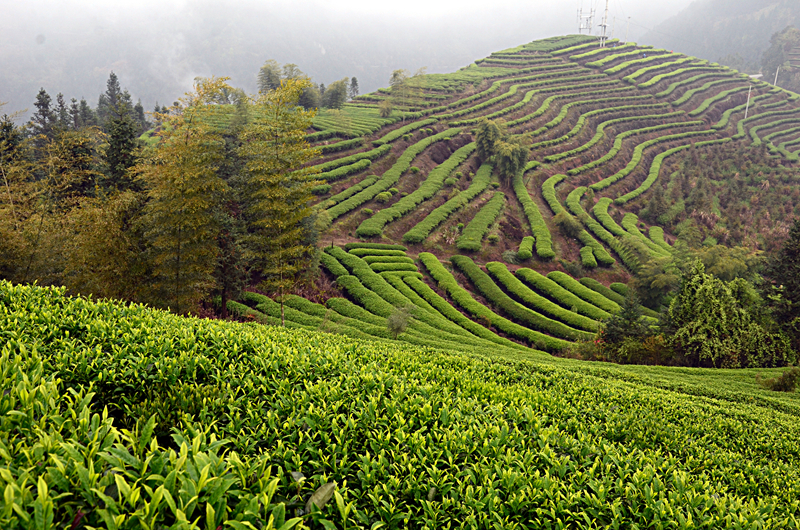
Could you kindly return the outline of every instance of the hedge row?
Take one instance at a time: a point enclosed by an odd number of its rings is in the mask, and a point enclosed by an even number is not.
[[[334,257],[326,252],[321,252],[319,256],[321,265],[334,275],[337,278],[343,276],[349,275],[349,271]]]
[[[550,79],[533,83],[529,83],[514,85],[505,93],[467,108],[463,109],[447,114],[440,115],[439,118],[443,120],[450,119],[479,111],[494,105],[514,96],[519,89],[537,86],[544,86],[559,83],[559,87],[551,87],[549,91],[565,89],[561,84],[570,82],[587,81],[605,78],[602,74],[592,74],[573,77]],[[538,89],[540,93],[549,89]],[[462,122],[455,122],[450,125],[455,125]]]
[[[408,264],[414,264],[414,260],[412,258],[405,256],[385,256],[367,255],[361,258],[367,263],[371,265],[375,263],[385,263]]]
[[[345,189],[341,192],[324,201],[327,207],[329,208],[343,201],[375,183],[379,177],[372,175],[373,176],[368,176],[361,181]]]
[[[673,83],[665,90],[656,94],[656,97],[665,97],[671,94],[677,88],[684,85],[690,84],[700,79],[711,77],[723,77],[723,79],[714,81],[710,81],[699,87],[687,90],[681,97],[670,103],[674,106],[679,106],[686,102],[699,92],[702,92],[716,85],[736,82],[727,73],[722,72],[717,74],[703,74],[678,82]]]
[[[561,271],[553,271],[547,274],[547,277],[565,289],[582,299],[608,312],[612,313],[620,310],[620,306],[616,303],[583,285],[579,282]]]
[[[579,280],[579,283],[597,294],[603,299],[605,299],[605,303],[614,304],[612,305],[617,308],[610,311],[611,312],[616,312],[620,310],[626,299],[593,278],[584,277]]]
[[[784,125],[798,124],[798,120],[795,118],[789,118],[758,125],[753,127],[748,131],[754,146],[761,145],[762,142],[758,135],[758,132],[764,129],[770,129],[774,127],[778,127]]]
[[[624,236],[626,232],[610,215],[608,212],[608,207],[613,203],[612,199],[605,197],[599,199],[593,208],[593,213],[596,219],[611,233],[616,236]]]
[[[411,212],[423,202],[434,196],[442,187],[446,178],[474,152],[476,148],[475,143],[470,143],[455,151],[447,160],[430,171],[425,181],[413,192],[403,197],[393,205],[378,212],[373,216],[363,221],[355,232],[358,237],[377,237],[381,234],[385,225]]]
[[[555,56],[566,54],[570,54],[581,50],[585,50],[593,47],[598,49],[592,51],[602,50],[604,48],[597,48],[598,45],[597,42],[588,42],[590,43],[581,44],[574,46],[551,52],[550,53]],[[611,39],[607,41],[606,40],[606,44],[612,44],[616,45],[612,48],[605,48],[608,49],[612,49],[622,47],[615,44],[619,42],[619,39]]]
[[[536,244],[536,252],[539,257],[546,260],[552,259],[555,255],[552,246],[552,238],[549,230],[536,204],[531,198],[524,182],[523,173],[518,173],[514,177],[512,182],[516,197],[522,206],[527,219],[530,225]]]
[[[625,43],[618,46],[602,48],[598,48],[591,51],[569,56],[569,59],[574,61],[576,60],[585,59],[604,53],[609,53],[615,54],[624,49],[630,49],[637,46],[633,43]]]
[[[407,148],[392,167],[384,173],[380,179],[370,186],[360,191],[349,198],[326,210],[333,220],[347,213],[375,197],[378,193],[389,190],[399,179],[403,172],[407,170],[415,157],[435,142],[450,138],[460,133],[460,129],[449,129],[440,133],[425,138]],[[386,144],[383,148],[392,146]]]
[[[796,108],[778,111],[772,111],[750,116],[737,122],[737,134],[731,137],[733,139],[739,139],[745,137],[745,125],[754,121],[770,117],[777,117],[791,115],[800,112],[800,109]]]
[[[612,266],[617,262],[590,233],[583,229],[581,229],[576,238],[585,246],[590,247],[597,262],[605,266]],[[570,215],[564,209],[558,200],[555,190],[555,186],[566,178],[566,175],[560,174],[556,174],[545,181],[542,186],[543,196],[555,215],[564,212]]]
[[[403,281],[415,292],[428,303],[446,317],[479,338],[514,349],[519,350],[529,351],[527,347],[500,336],[483,326],[469,319],[462,313],[456,309],[447,301],[439,295],[420,278],[410,277],[404,277]]]
[[[482,119],[493,119],[513,112],[527,105],[533,97],[541,93],[554,91],[551,89],[538,88],[527,91],[522,99],[516,103],[507,106],[494,112],[474,118],[450,122],[451,126],[459,126],[479,123]],[[552,73],[547,75],[548,80],[536,83],[527,83],[523,85],[519,85],[519,88],[527,88],[533,86],[542,86],[555,83],[570,82],[577,80],[585,80],[588,76],[582,75],[574,78],[552,79],[556,77],[571,75],[582,71],[577,68]],[[602,74],[595,74],[590,78],[602,78]],[[536,78],[541,76],[532,76]]]
[[[505,264],[498,262],[491,262],[486,264],[486,269],[497,282],[504,287],[507,292],[521,303],[536,311],[542,312],[547,316],[557,320],[579,330],[594,332],[598,331],[599,327],[598,321],[564,308],[535,292],[510,272]]]
[[[349,165],[342,166],[330,171],[315,175],[315,179],[323,180],[329,182],[337,181],[343,178],[360,172],[370,167],[372,163],[371,160],[365,159]]]
[[[456,246],[459,250],[470,251],[479,251],[482,247],[482,240],[505,206],[505,195],[501,192],[495,192],[491,198],[485,203],[474,217],[467,225],[460,236],[456,239]]]
[[[696,116],[707,110],[712,105],[717,102],[727,98],[731,95],[744,90],[749,90],[749,87],[739,87],[720,92],[715,96],[708,98],[702,102],[700,106],[689,112],[689,116]]]
[[[583,266],[589,268],[596,268],[598,265],[593,248],[590,246],[583,246],[580,250],[581,261]]]
[[[663,249],[671,253],[673,250],[672,246],[667,243],[664,236],[664,232],[662,228],[658,226],[650,226],[648,233],[651,240],[658,245]]]
[[[649,80],[638,85],[639,88],[647,88],[651,87],[667,78],[678,76],[690,72],[698,72],[702,71],[719,73],[719,75],[724,75],[724,72],[718,67],[713,67],[703,66],[704,63],[699,63],[695,62],[685,68],[678,69],[667,73],[657,75]]]
[[[402,236],[402,240],[407,243],[414,244],[424,241],[434,229],[447,219],[451,215],[455,212],[463,208],[471,201],[485,190],[489,185],[491,178],[493,167],[489,162],[481,165],[467,190],[461,192],[431,212],[423,219]]]
[[[558,115],[549,122],[529,133],[532,136],[538,136],[559,125],[565,119],[572,108],[583,105],[604,104],[614,102],[618,102],[633,99],[648,99],[651,97],[646,95],[642,96],[625,96],[623,95],[597,99],[593,98],[571,102],[561,108]],[[634,89],[631,87],[623,87],[605,91],[604,94],[607,95],[612,93],[629,92]]]
[[[636,189],[622,196],[615,199],[615,204],[624,204],[632,199],[636,198],[649,189],[656,180],[658,178],[663,160],[673,154],[693,146],[691,144],[687,144],[670,149],[663,153],[657,155],[654,159],[647,177]],[[714,131],[700,131],[693,136],[712,133]]]
[[[422,279],[423,275],[415,267],[415,271],[383,271],[378,273],[387,280],[390,284],[394,285],[391,280],[395,278],[416,277]]]
[[[284,305],[306,314],[319,318],[318,331],[324,331],[356,337],[360,336],[372,341],[376,337],[386,341],[392,340],[393,336],[388,331],[385,321],[380,325],[344,315],[338,311],[334,310],[331,306],[336,306],[343,312],[356,314],[356,311],[350,311],[344,308],[358,307],[345,299],[337,298],[338,302],[331,302],[329,298],[330,306],[326,306],[312,302],[301,297],[292,295],[286,298]]]
[[[607,64],[618,60],[636,56],[640,56],[645,53],[662,52],[666,50],[660,49],[656,49],[645,47],[640,47],[626,52],[613,54],[591,62],[587,62],[586,66],[597,68],[605,66]]]
[[[339,142],[331,144],[319,146],[322,154],[327,154],[347,150],[352,148],[359,147],[363,144],[363,138],[353,138],[355,139],[346,140]]]
[[[609,285],[609,288],[616,292],[622,296],[627,297],[630,292],[628,286],[622,283],[618,282],[614,282]]]
[[[391,146],[387,145],[384,145],[371,150],[354,154],[314,166],[314,168],[318,170],[323,174],[339,167],[352,164],[364,160],[374,161],[387,153],[391,150]]]
[[[408,249],[404,246],[396,244],[390,244],[367,242],[350,242],[352,243],[347,243],[344,247],[345,250],[350,251],[356,249],[388,250],[399,251],[405,252]]]
[[[696,60],[692,57],[684,57],[677,60],[642,68],[623,78],[626,81],[632,84],[635,84],[636,79],[651,72],[671,68],[677,65],[683,64]]]
[[[518,249],[517,256],[518,260],[526,260],[530,259],[533,255],[533,247],[536,239],[532,236],[525,236],[522,240]]]
[[[379,263],[370,264],[371,269],[376,272],[399,272],[404,271],[413,272],[417,272],[417,268],[415,264],[401,263]]]
[[[380,146],[391,142],[411,132],[429,125],[432,125],[438,122],[438,118],[429,118],[429,119],[413,122],[388,133],[381,138],[373,141],[373,145]]]
[[[685,115],[685,111],[676,111],[668,114],[658,114],[617,118],[600,123],[596,128],[596,134],[586,143],[568,151],[551,155],[545,157],[544,161],[550,163],[585,152],[607,136],[605,132],[605,128],[629,121],[633,121],[657,119],[663,119]],[[665,123],[657,127],[666,127]],[[665,103],[662,105],[666,106],[669,104]]]
[[[542,115],[547,112],[554,101],[561,99],[576,97],[589,97],[599,95],[604,95],[608,93],[608,89],[601,89],[597,90],[584,92],[570,92],[558,94],[551,96],[543,101],[540,107],[532,113],[506,123],[506,126],[510,128],[532,120]],[[543,89],[539,91],[540,93],[556,91],[575,90],[583,90],[588,88],[607,87],[611,87],[618,84],[614,81],[600,81],[602,82],[588,83],[577,85],[556,87],[549,89]]]
[[[313,133],[307,134],[305,137],[306,141],[310,143],[327,139],[339,136],[341,133],[337,131],[333,130],[324,130]]]
[[[628,211],[622,219],[621,225],[626,231],[629,234],[636,238],[647,246],[653,256],[668,256],[672,253],[657,245],[641,232],[638,226],[639,218],[634,214]]]
[[[667,107],[668,103],[653,103],[655,104],[635,105],[627,105],[597,109],[580,115],[575,125],[570,131],[558,138],[546,140],[532,144],[529,148],[532,150],[562,143],[577,135],[582,131],[589,119],[595,116],[608,113],[624,112],[633,110],[638,111],[642,111],[646,109],[661,108]],[[607,98],[585,101],[571,103],[565,106],[564,108],[582,104],[598,104],[609,103],[613,101],[625,101],[647,99],[652,97],[648,95],[641,95],[639,96],[627,96]],[[538,131],[532,134],[537,134]]]
[[[364,247],[360,246],[356,247],[350,247],[349,253],[359,257],[374,256],[385,256],[406,257],[405,248],[399,245],[389,245],[375,244],[375,247]]]
[[[580,187],[572,191],[567,199],[567,205],[571,212],[599,239],[618,254],[627,268],[634,272],[638,270],[640,264],[636,255],[605,227],[586,212],[579,203],[580,199],[588,188],[584,187]],[[598,204],[611,200],[607,198],[601,198]],[[614,226],[618,226],[609,216],[608,219]],[[626,234],[620,229],[622,238]]]
[[[469,314],[508,335],[527,342],[529,344],[552,351],[558,351],[570,345],[567,341],[561,340],[530,329],[513,322],[499,315],[474,299],[468,291],[459,286],[452,274],[448,271],[444,267],[433,254],[422,252],[419,256],[420,260],[440,288],[445,291],[453,301]]]
[[[641,161],[643,157],[644,150],[652,146],[662,143],[709,134],[714,131],[692,131],[670,135],[661,136],[642,143],[636,146],[633,152],[631,161],[622,169],[616,173],[588,186],[593,190],[598,191],[606,188],[632,173]],[[695,126],[703,123],[699,121],[697,122],[685,122],[681,124],[671,124],[676,127]]]
[[[611,313],[594,304],[588,302],[574,294],[549,278],[529,268],[520,268],[515,273],[516,277],[523,281],[527,286],[547,296],[552,300],[568,310],[576,312],[589,318],[595,321],[601,321],[610,317]]]
[[[591,338],[592,334],[577,330],[560,322],[548,318],[530,309],[515,301],[499,288],[489,276],[467,256],[455,255],[450,260],[457,269],[464,273],[477,290],[486,298],[488,303],[499,309],[517,323],[526,324],[536,330],[568,341],[585,340]],[[559,342],[552,342],[547,345],[547,349],[554,349]]]
[[[748,103],[745,103],[738,106],[726,110],[722,115],[720,119],[712,128],[716,130],[720,130],[726,128],[732,115],[737,112],[745,111],[748,107]],[[752,98],[749,103],[749,107],[752,109],[761,100],[771,97],[771,94],[762,94],[762,95]],[[768,107],[768,105],[764,105],[760,107],[764,109]]]
[[[619,72],[629,67],[647,63],[654,61],[678,56],[678,54],[667,53],[655,56],[650,56],[639,59],[627,61],[605,70],[604,73],[611,75]]]

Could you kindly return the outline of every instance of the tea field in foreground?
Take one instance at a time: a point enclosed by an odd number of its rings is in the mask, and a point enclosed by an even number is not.
[[[0,342],[2,346],[0,412],[0,526],[4,528],[197,528],[201,529],[304,528],[753,528],[788,529],[800,527],[800,402],[796,394],[773,394],[755,385],[755,371],[624,367],[564,360],[529,351],[483,348],[481,355],[294,329],[186,318],[144,307],[66,297],[61,290],[14,286],[0,282]]]

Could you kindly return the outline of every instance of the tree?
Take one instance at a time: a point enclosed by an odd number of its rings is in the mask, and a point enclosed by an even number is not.
[[[300,70],[296,64],[291,63],[283,64],[283,79],[296,79],[302,77],[306,77],[304,73]]]
[[[794,356],[785,337],[779,333],[772,333],[754,318],[753,312],[754,300],[753,290],[745,280],[737,279],[726,283],[705,272],[703,264],[698,260],[689,272],[683,277],[681,290],[671,303],[668,312],[667,343],[697,365],[734,368],[744,366],[778,366],[794,360]]]
[[[56,97],[56,106],[54,110],[57,122],[58,129],[63,131],[71,128],[71,121],[68,106],[67,108],[66,102],[62,93],[58,93]]]
[[[318,109],[321,105],[321,100],[322,100],[319,89],[312,84],[303,89],[298,102],[302,107],[308,110]]]
[[[766,81],[771,82],[775,79],[776,72],[780,67],[781,73],[779,76],[778,85],[787,88],[795,88],[792,83],[787,84],[786,81],[796,73],[789,60],[789,54],[795,47],[800,46],[800,30],[788,25],[783,30],[772,35],[770,42],[770,47],[763,53],[761,61],[762,72]]]
[[[213,102],[223,88],[228,87],[226,78],[198,79],[194,92],[188,93],[180,102],[182,106],[161,117],[167,125],[158,133],[161,139],[157,147],[148,152],[135,169],[145,186],[149,199],[144,211],[145,237],[150,246],[151,266],[153,270],[155,294],[161,298],[154,301],[159,305],[171,305],[173,310],[179,313],[189,313],[210,291],[214,285],[213,274],[217,264],[218,248],[216,239],[220,231],[219,202],[228,187],[217,174],[224,146],[220,133],[209,124],[208,114],[212,112]]]
[[[495,152],[495,145],[504,137],[504,125],[502,121],[495,121],[483,119],[478,126],[476,134],[476,142],[478,158],[483,162],[489,159]]]
[[[420,68],[412,77],[406,69],[400,69],[393,71],[389,81],[391,89],[391,95],[392,105],[397,108],[408,110],[415,102],[421,98],[421,91],[419,88],[420,79],[425,73],[426,68]]]
[[[37,147],[43,147],[47,140],[51,140],[55,137],[57,120],[57,116],[51,107],[52,100],[44,88],[41,88],[36,98],[34,105],[36,109],[31,118],[29,125],[32,133],[36,138],[35,143]]]
[[[284,321],[283,303],[287,292],[291,290],[299,276],[308,269],[316,248],[306,240],[308,223],[302,223],[313,214],[310,205],[313,196],[311,191],[319,182],[314,180],[309,169],[302,167],[319,153],[306,142],[305,133],[315,113],[298,107],[299,98],[304,88],[311,86],[307,79],[290,80],[277,89],[259,95],[253,104],[259,109],[243,131],[240,154],[246,162],[245,170],[248,190],[247,220],[249,229],[244,241],[245,257],[261,277],[261,286],[265,291],[277,294],[281,307],[281,320]]]
[[[356,77],[352,77],[350,81],[349,95],[350,99],[352,99],[356,98],[359,94],[359,86],[358,81]]]
[[[105,92],[99,96],[97,110],[97,114],[99,119],[99,123],[104,129],[108,127],[108,123],[112,120],[121,118],[124,115],[130,117],[133,111],[133,106],[130,95],[126,90],[122,90],[120,86],[119,79],[112,70],[107,81],[107,87]]]
[[[494,146],[495,157],[500,174],[504,178],[504,183],[508,184],[513,179],[514,175],[523,171],[527,163],[529,151],[521,137],[500,140],[496,142]]]
[[[390,100],[383,100],[378,106],[379,111],[379,115],[383,118],[387,118],[391,116],[393,109],[392,105]]]
[[[322,96],[322,106],[328,108],[337,109],[341,109],[344,104],[347,100],[348,94],[348,78],[344,78],[334,82],[329,85]]]
[[[406,330],[409,323],[413,316],[413,306],[408,305],[403,307],[395,308],[391,314],[387,318],[387,329],[394,339],[395,339]]]
[[[787,239],[778,253],[768,260],[763,271],[763,280],[759,286],[761,292],[767,304],[778,323],[790,334],[795,348],[800,349],[800,219],[796,219]]]
[[[264,93],[279,88],[281,84],[281,68],[276,60],[267,60],[259,71],[257,80],[259,93]]]

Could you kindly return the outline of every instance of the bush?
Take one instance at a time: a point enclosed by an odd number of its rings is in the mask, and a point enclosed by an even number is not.
[[[384,192],[382,192],[377,195],[376,196],[375,200],[379,203],[385,203],[389,201],[392,197],[392,194],[388,191]]]
[[[445,186],[452,187],[456,185],[457,181],[458,180],[452,177],[447,177],[449,178],[445,179],[444,184]]]
[[[327,184],[322,184],[324,185],[320,185],[316,186],[311,190],[312,194],[320,196],[326,194],[331,190],[332,186]]]
[[[413,174],[417,174],[420,172],[420,168],[415,166],[410,168],[410,172]]]
[[[535,240],[535,238],[531,236],[525,236],[522,241],[518,250],[517,254],[517,258],[522,261],[528,260],[532,257],[533,253],[533,247]]]
[[[784,370],[781,375],[773,378],[763,379],[761,378],[760,374],[756,376],[756,381],[763,387],[773,391],[788,392],[794,392],[800,379],[800,367],[789,367],[789,370]]]
[[[494,244],[498,242],[500,238],[499,235],[495,234],[494,234],[487,236],[487,240],[490,244]]]
[[[524,184],[523,175],[521,172],[513,177],[512,183],[515,194],[522,207],[535,238],[536,252],[539,257],[547,260],[555,257],[555,253],[552,248],[552,237],[536,204],[531,198]]]
[[[456,241],[456,247],[460,250],[479,251],[481,248],[481,241],[492,225],[500,214],[505,204],[505,195],[501,192],[496,192],[493,196],[480,210],[466,227]]]
[[[409,305],[400,308],[396,308],[386,320],[387,329],[394,339],[396,340],[401,333],[405,332],[412,317],[413,319],[413,313],[414,307]]]
[[[370,216],[374,214],[373,210],[369,208],[365,208],[361,210],[361,214],[364,216]]]
[[[391,188],[387,191],[393,195],[394,195],[400,192],[399,191],[397,188]]]

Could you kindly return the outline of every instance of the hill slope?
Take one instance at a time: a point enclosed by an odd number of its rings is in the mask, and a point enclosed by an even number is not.
[[[329,334],[184,318],[142,307],[66,298],[61,291],[0,283],[0,335],[2,339],[0,435],[4,457],[0,467],[0,523],[4,529],[30,528],[33,517],[61,528],[84,526],[125,528],[170,527],[184,521],[184,528],[269,528],[267,522],[299,528],[352,528],[440,528],[467,524],[475,528],[798,528],[800,487],[797,395],[773,397],[753,384],[753,372],[604,366],[542,357],[542,362],[514,362],[383,343],[358,341]],[[312,500],[323,509],[309,515]]]
[[[514,350],[516,343],[551,352],[592,336],[600,321],[619,309],[628,276],[649,259],[671,256],[673,235],[658,225],[647,225],[637,215],[649,201],[651,187],[669,191],[681,160],[699,160],[714,146],[764,146],[768,164],[798,167],[800,97],[721,66],[668,51],[615,42],[601,50],[591,37],[557,37],[499,52],[455,73],[412,77],[402,91],[384,90],[358,98],[339,111],[322,111],[308,138],[322,149],[320,203],[333,223],[326,240],[348,248],[326,248],[322,263],[346,295],[319,306],[294,300],[290,321],[313,329],[335,325],[353,335],[386,336],[386,322],[396,307],[411,305],[420,309],[414,324],[400,339],[420,344],[467,350],[484,350],[490,343]],[[502,119],[509,134],[528,141],[529,157],[525,169],[506,181],[495,167],[478,159],[474,131],[483,118]],[[279,314],[275,304],[252,298],[234,310],[268,322]],[[781,194],[781,215],[800,211],[798,196]],[[396,109],[389,118],[380,117],[378,106],[388,101]],[[718,209],[718,195],[707,208]],[[778,176],[793,182],[792,172]]]

